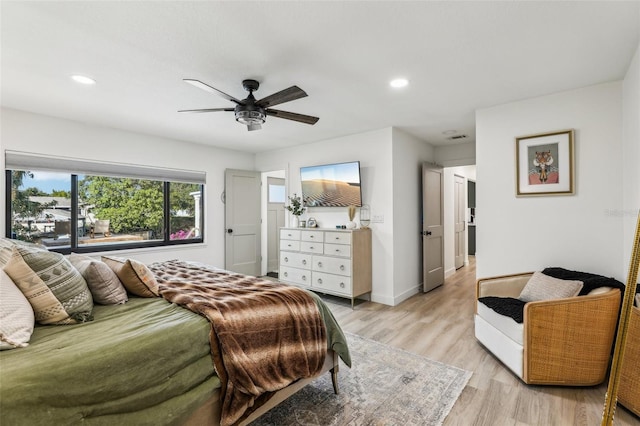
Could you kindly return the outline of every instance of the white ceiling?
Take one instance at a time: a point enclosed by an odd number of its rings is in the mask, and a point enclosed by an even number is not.
[[[623,78],[639,42],[640,2],[392,2],[368,1],[280,2],[210,1],[12,2],[3,0],[0,4],[1,26],[1,106],[138,132],[250,152],[258,152],[394,126],[434,145],[453,144],[443,132],[450,129],[469,136],[461,142],[475,141],[474,109]],[[242,100],[246,95],[240,81],[251,77],[261,83],[257,99],[296,84],[310,95],[275,108],[321,117],[315,126],[269,117],[262,130],[251,132],[234,121],[233,113],[179,114],[178,109],[233,107],[231,102],[183,83],[182,78],[196,78]],[[84,74],[97,80],[96,86],[81,86],[69,79],[71,74]],[[388,81],[398,75],[408,78],[411,85],[401,90],[389,88]]]

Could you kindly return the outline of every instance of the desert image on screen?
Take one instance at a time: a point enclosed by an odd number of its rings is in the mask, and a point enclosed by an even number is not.
[[[301,168],[301,184],[303,197],[307,206],[312,207],[340,207],[352,205],[357,206],[361,206],[361,195],[359,165],[358,163],[345,163],[330,165]]]

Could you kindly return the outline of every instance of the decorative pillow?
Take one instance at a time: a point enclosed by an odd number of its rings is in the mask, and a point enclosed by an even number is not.
[[[64,307],[65,311],[77,322],[83,322],[92,320],[93,300],[86,282],[82,276],[62,254],[45,250],[35,247],[16,245],[17,249],[27,264],[45,283]]]
[[[158,288],[158,284],[152,272],[142,263],[131,259],[109,256],[102,256],[102,261],[106,263],[116,274],[126,289],[131,293],[138,296],[150,298],[159,296]]]
[[[7,238],[0,238],[0,266],[5,266],[12,254],[12,248],[15,246],[21,246],[29,248],[35,248],[47,250],[45,249],[47,248],[41,245],[18,240],[11,239]]]
[[[61,303],[45,283],[29,266],[24,260],[20,254],[17,248],[14,248],[11,257],[4,268],[5,273],[9,276],[24,295],[31,305],[35,315],[35,320],[42,324],[73,324],[77,321],[72,319]]]
[[[0,268],[0,350],[12,349],[27,346],[33,332],[35,320],[33,309],[26,298],[7,274]]]
[[[625,285],[621,282],[613,278],[609,278],[604,276],[585,272],[569,270],[559,267],[547,267],[541,272],[545,275],[564,280],[575,280],[583,282],[583,287],[579,294],[580,296],[588,294],[592,290],[596,288],[606,286],[620,289],[623,293],[625,289]]]
[[[69,261],[81,274],[86,281],[93,298],[94,302],[105,305],[122,304],[128,301],[127,293],[118,277],[110,267],[105,263],[87,256],[72,253],[69,257]]]
[[[578,295],[583,286],[583,282],[579,281],[562,280],[545,275],[540,272],[535,272],[525,286],[520,294],[519,299],[526,302],[546,300],[573,297]]]

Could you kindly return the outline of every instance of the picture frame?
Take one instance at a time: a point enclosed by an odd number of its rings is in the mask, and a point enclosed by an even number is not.
[[[573,129],[516,137],[516,197],[531,196],[573,195],[575,191],[574,131]]]

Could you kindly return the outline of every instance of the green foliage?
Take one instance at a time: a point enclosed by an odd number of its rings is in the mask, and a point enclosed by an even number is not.
[[[290,200],[290,204],[284,207],[286,209],[291,212],[294,216],[299,216],[303,214],[306,208],[302,206],[302,202],[301,198],[297,196],[298,195],[294,193],[293,197],[289,196],[288,199]]]
[[[189,194],[192,192],[200,191],[200,184],[175,183],[170,183],[170,200],[171,202],[170,211],[172,215],[176,215],[180,211],[184,212],[189,216],[193,216],[195,213],[194,197]]]
[[[53,197],[59,197],[71,199],[71,192],[69,191],[61,190],[57,190],[53,189],[50,195]]]
[[[28,171],[12,171],[11,182],[11,194],[12,198],[11,203],[11,212],[14,217],[18,219],[24,219],[35,218],[45,209],[54,205],[55,202],[43,204],[35,202],[29,201],[29,196],[44,196],[48,195],[37,188],[32,187],[22,190],[19,189],[22,185],[25,176],[33,177],[32,173]],[[17,238],[23,240],[32,241],[31,230],[29,226],[25,226],[16,221],[12,221],[12,232],[16,234]]]
[[[84,202],[95,206],[92,211],[97,219],[110,219],[110,230],[115,233],[122,233],[138,231],[153,231],[158,235],[162,233],[163,225],[163,183],[158,181],[123,178],[114,178],[95,176],[87,176],[78,182],[79,196]]]

